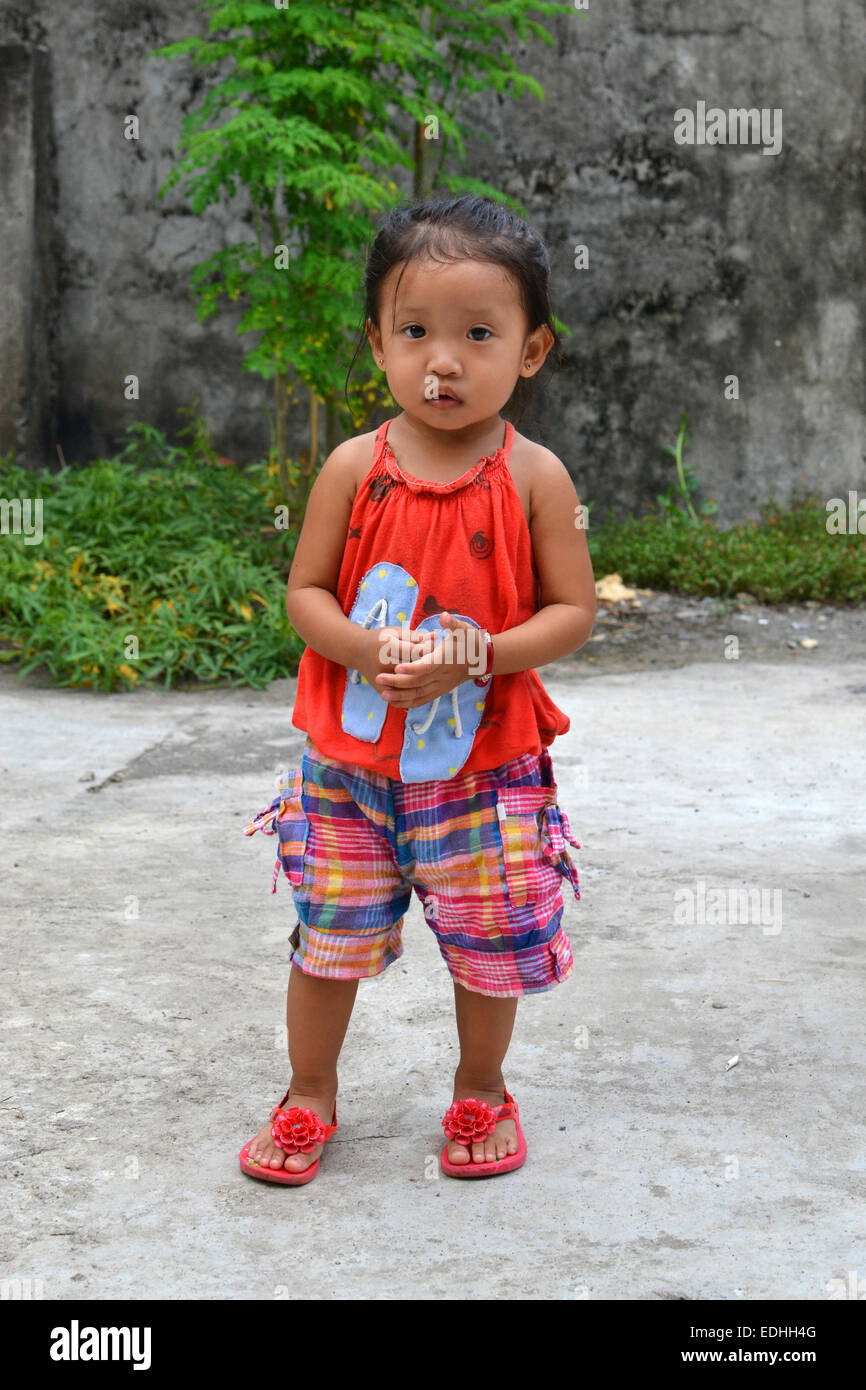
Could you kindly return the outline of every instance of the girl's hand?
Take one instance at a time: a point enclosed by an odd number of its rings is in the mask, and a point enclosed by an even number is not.
[[[409,662],[432,650],[433,640],[431,633],[413,633],[405,627],[392,626],[375,629],[362,630],[360,634],[360,654],[350,668],[358,669],[377,693],[385,694],[377,678],[385,672],[393,672],[398,663]]]
[[[436,647],[406,662],[397,663],[392,673],[379,674],[374,683],[389,704],[404,708],[417,708],[452,690],[478,672],[485,653],[480,648],[480,630],[444,611],[438,615],[441,627],[448,629],[445,638]],[[422,634],[432,640],[433,634]]]

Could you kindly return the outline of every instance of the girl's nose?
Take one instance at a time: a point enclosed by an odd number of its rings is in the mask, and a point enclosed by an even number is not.
[[[444,347],[433,351],[428,359],[428,373],[443,376],[450,375],[460,370],[460,361],[457,354]]]

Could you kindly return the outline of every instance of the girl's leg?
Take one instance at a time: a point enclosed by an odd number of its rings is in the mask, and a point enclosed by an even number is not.
[[[287,1024],[289,1057],[292,1069],[290,1094],[285,1106],[301,1106],[314,1110],[325,1124],[330,1124],[337,1092],[337,1063],[356,997],[358,980],[330,980],[308,975],[293,966],[290,970],[287,994]],[[250,1160],[275,1168],[283,1167],[292,1172],[301,1171],[313,1163],[322,1151],[322,1145],[318,1145],[308,1154],[288,1155],[272,1142],[270,1120],[258,1134],[250,1147]]]
[[[511,1038],[519,998],[497,998],[470,991],[454,980],[456,1017],[460,1048],[460,1060],[455,1073],[453,1100],[475,1097],[493,1106],[504,1103],[504,1082],[502,1066]],[[482,1143],[474,1143],[470,1149],[453,1141],[448,1146],[448,1157],[453,1163],[494,1161],[517,1151],[516,1127],[512,1118],[499,1121],[494,1132]]]

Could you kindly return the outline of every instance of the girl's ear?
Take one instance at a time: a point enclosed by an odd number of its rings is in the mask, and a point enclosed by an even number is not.
[[[526,367],[532,366],[536,371],[540,370],[555,342],[553,334],[547,324],[543,324],[534,330],[527,340],[524,356]]]
[[[381,340],[381,335],[379,331],[368,317],[364,324],[364,331],[370,345],[374,358],[378,358],[382,355]]]

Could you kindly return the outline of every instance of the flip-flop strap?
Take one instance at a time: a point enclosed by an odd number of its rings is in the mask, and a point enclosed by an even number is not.
[[[326,1143],[333,1134],[337,1132],[338,1126],[336,1125],[323,1125],[324,1133],[324,1138],[321,1142]],[[278,1111],[275,1109],[270,1118],[273,1121]]]
[[[287,1091],[279,1104],[274,1107],[269,1117],[271,1122],[273,1122],[278,1112],[283,1109],[286,1100],[289,1098],[290,1090]],[[338,1124],[322,1124],[325,1131],[325,1142],[338,1130]],[[314,1110],[317,1119],[322,1123],[320,1116]],[[334,1107],[334,1115],[336,1112],[336,1107]]]
[[[500,1105],[491,1108],[497,1122],[502,1119],[511,1118],[517,1119],[517,1114],[516,1105],[512,1099]],[[458,1143],[466,1147],[470,1146],[463,1141],[456,1138],[448,1141]]]

